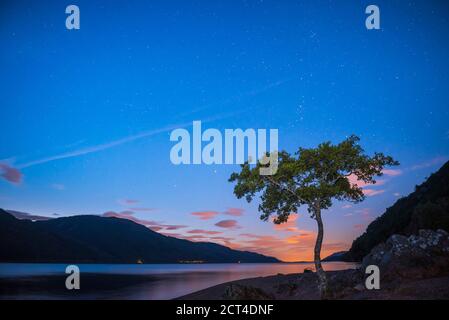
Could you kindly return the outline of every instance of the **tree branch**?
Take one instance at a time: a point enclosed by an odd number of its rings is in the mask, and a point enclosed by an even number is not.
[[[282,185],[274,180],[271,176],[261,176],[266,179],[271,183],[279,187],[280,188],[285,190],[289,192],[299,200],[301,200],[295,192],[291,189]]]

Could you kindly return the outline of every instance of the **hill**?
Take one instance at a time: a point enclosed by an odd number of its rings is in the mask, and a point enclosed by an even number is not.
[[[340,252],[336,252],[328,256],[321,260],[324,262],[340,261],[344,261],[346,256],[348,252],[349,251],[338,251]]]
[[[393,234],[407,235],[416,234],[421,229],[441,229],[449,231],[449,162],[446,162],[437,172],[433,174],[422,184],[415,187],[415,191],[406,197],[400,199],[383,214],[371,223],[367,228],[366,232],[355,240],[344,260],[349,260],[360,261],[363,257],[369,253],[371,249],[380,243],[385,241]]]
[[[213,243],[201,242],[193,242],[162,235],[130,220],[90,215],[66,217],[39,221],[19,220],[0,208],[0,262],[46,262],[83,263],[135,263],[139,261],[145,263],[175,263],[189,261],[201,261],[207,263],[264,262],[280,262],[275,258],[251,252],[234,250],[224,246]]]

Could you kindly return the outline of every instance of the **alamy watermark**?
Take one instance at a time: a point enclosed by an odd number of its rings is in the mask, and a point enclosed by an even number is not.
[[[65,274],[69,274],[66,279],[65,283],[66,289],[71,290],[79,290],[80,288],[80,270],[78,266],[74,265],[69,265],[66,267]]]
[[[250,128],[245,130],[239,129],[225,129],[223,134],[218,129],[210,128],[203,131],[201,121],[193,121],[192,135],[187,129],[179,128],[172,131],[170,135],[170,141],[178,142],[171,148],[170,155],[170,159],[173,164],[177,165],[204,164],[208,165],[215,164],[242,164],[246,161],[251,164],[256,164],[257,160],[261,164],[260,175],[273,175],[277,172],[278,166],[278,129],[254,129]],[[269,141],[269,149],[266,147]]]
[[[370,275],[366,278],[365,283],[365,287],[369,290],[374,290],[372,289],[379,290],[380,288],[380,271],[378,266],[376,265],[368,265],[365,270],[365,274],[366,274]]]
[[[80,10],[78,6],[76,5],[68,5],[66,8],[65,13],[70,15],[66,17],[65,25],[68,30],[74,30],[72,29],[79,30],[80,28]]]
[[[69,16],[66,16],[65,25],[68,30],[80,30],[80,10],[77,5],[71,4],[66,7],[65,12]],[[380,30],[380,10],[378,6],[372,4],[367,6],[364,13],[369,15],[365,21],[365,25],[368,30]]]

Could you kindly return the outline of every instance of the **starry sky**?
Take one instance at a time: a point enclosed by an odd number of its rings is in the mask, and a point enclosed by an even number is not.
[[[233,195],[233,185],[227,181],[230,174],[239,169],[238,165],[173,165],[170,161],[170,131],[181,126],[191,130],[192,120],[202,120],[204,128],[254,128],[279,129],[279,148],[293,153],[299,147],[311,147],[328,140],[337,143],[352,133],[359,135],[366,152],[385,152],[401,162],[400,166],[385,172],[376,185],[363,187],[368,199],[357,205],[339,202],[324,213],[325,233],[323,256],[349,247],[353,239],[362,233],[367,225],[400,197],[409,193],[449,158],[449,40],[449,3],[445,1],[182,1],[18,1],[0,2],[0,125],[0,207],[50,217],[90,214],[128,218],[165,234],[196,241],[212,241],[238,249],[257,251],[287,261],[310,260],[316,233],[315,223],[303,207],[285,224],[279,226],[258,220],[257,202],[249,204]],[[65,6],[78,4],[81,14],[81,30],[66,30]],[[381,30],[367,30],[365,9],[368,4],[378,4],[381,14]]]

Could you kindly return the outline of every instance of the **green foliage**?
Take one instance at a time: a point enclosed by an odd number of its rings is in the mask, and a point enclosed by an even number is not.
[[[314,218],[315,208],[326,209],[332,206],[332,200],[344,200],[352,202],[361,202],[365,197],[359,185],[350,183],[349,177],[353,176],[365,183],[375,183],[375,176],[382,176],[382,171],[385,166],[399,165],[392,157],[377,153],[372,156],[366,155],[358,143],[360,139],[353,135],[335,146],[329,142],[322,143],[315,148],[300,148],[293,156],[285,151],[278,152],[278,169],[275,175],[269,176],[260,175],[259,168],[268,166],[259,163],[251,167],[247,162],[241,165],[241,171],[230,176],[229,182],[236,182],[234,193],[238,198],[245,197],[248,202],[252,201],[255,196],[260,194],[260,201],[259,210],[262,214],[261,219],[266,221],[273,212],[276,216],[273,222],[280,223],[287,221],[290,214],[296,212],[300,206],[307,205],[310,214]]]

